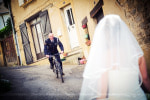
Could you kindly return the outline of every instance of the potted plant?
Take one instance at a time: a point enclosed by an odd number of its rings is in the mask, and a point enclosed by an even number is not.
[[[86,43],[87,46],[90,46],[91,45],[91,41],[89,39]]]
[[[85,34],[85,39],[89,38],[88,37],[88,34]]]
[[[83,29],[87,28],[87,24],[83,24],[82,27]]]
[[[66,57],[67,57],[68,53],[63,53],[63,56]]]

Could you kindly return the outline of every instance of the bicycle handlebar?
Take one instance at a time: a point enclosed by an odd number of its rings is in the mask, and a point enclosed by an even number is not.
[[[49,55],[49,57],[57,56],[55,55],[60,55],[62,53],[55,53],[57,54]]]

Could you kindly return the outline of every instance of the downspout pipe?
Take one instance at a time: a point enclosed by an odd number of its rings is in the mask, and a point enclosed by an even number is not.
[[[20,52],[18,43],[17,36],[14,26],[13,13],[12,15],[11,6],[11,0],[10,1],[10,2],[7,1],[8,8],[10,16],[12,26],[13,36],[14,34],[15,45],[17,52],[17,56],[20,64],[22,67],[22,62]]]

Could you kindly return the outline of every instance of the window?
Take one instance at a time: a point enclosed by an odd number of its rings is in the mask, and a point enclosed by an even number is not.
[[[7,19],[10,17],[9,14],[3,14],[5,15],[1,15],[0,18],[0,29],[1,29],[5,26],[6,26]]]
[[[90,15],[91,17],[96,19],[97,20],[97,24],[104,16],[102,6],[104,5],[103,0],[99,0],[99,1],[96,5],[92,10],[90,13]]]
[[[75,24],[72,11],[72,8],[71,8],[67,10],[67,14],[69,23],[69,25],[71,25]]]
[[[7,14],[3,15],[3,16],[5,24],[6,27],[6,25],[7,20],[10,16],[8,14]]]
[[[101,7],[99,11],[98,11],[94,17],[95,19],[96,17],[97,23],[104,17],[103,10]]]
[[[19,6],[22,6],[24,4],[24,0],[18,0]]]
[[[44,57],[44,52],[43,54],[44,50],[44,41],[41,29],[42,28],[41,25],[41,21],[40,17],[38,17],[30,21],[31,29],[34,42],[35,49],[37,57],[37,59],[39,59],[43,57]]]
[[[23,6],[23,7],[33,1],[31,0],[18,0],[19,6]]]
[[[0,16],[0,29],[1,29],[5,26],[3,16]]]

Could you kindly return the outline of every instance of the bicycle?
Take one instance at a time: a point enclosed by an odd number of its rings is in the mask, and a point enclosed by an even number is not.
[[[56,73],[57,78],[59,78],[59,73],[62,81],[62,83],[64,83],[63,74],[60,64],[55,57],[56,56],[60,54],[61,53],[58,53],[56,54],[48,56],[53,58],[53,62],[54,66],[53,68],[53,72]]]

